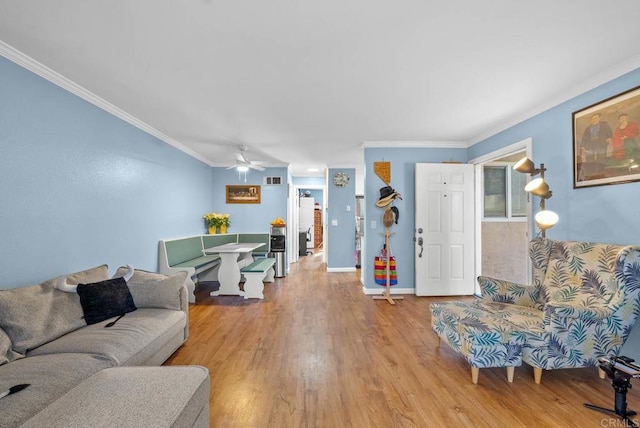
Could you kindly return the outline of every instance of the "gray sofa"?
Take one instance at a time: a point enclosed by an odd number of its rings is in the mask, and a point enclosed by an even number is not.
[[[46,281],[41,284],[0,291],[0,394],[19,384],[30,384],[26,389],[0,399],[0,427],[36,426],[121,426],[141,427],[145,426],[208,427],[209,374],[206,368],[197,366],[174,366],[158,367],[184,343],[188,336],[188,300],[185,284],[186,272],[171,276],[136,270],[125,284],[137,309],[127,313],[110,328],[105,327],[114,317],[87,326],[83,303],[77,292],[60,291],[59,284],[95,284],[100,287],[109,277],[107,266],[102,266]],[[128,269],[119,268],[113,277],[123,277]]]

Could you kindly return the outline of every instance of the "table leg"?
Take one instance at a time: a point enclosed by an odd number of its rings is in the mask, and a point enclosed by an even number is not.
[[[252,252],[248,252],[244,253],[241,253],[237,261],[238,265],[240,269],[246,266],[251,264],[254,260],[252,254]],[[241,272],[241,276],[240,280],[241,282],[245,282],[246,280],[245,276]]]
[[[220,284],[219,290],[210,292],[210,296],[227,295],[244,295],[244,292],[241,291],[238,285],[241,277],[240,270],[238,263],[238,253],[219,253],[221,261],[218,273],[218,280]]]
[[[243,267],[253,263],[254,259],[251,252],[247,252],[249,253],[245,253],[242,255],[242,259],[244,263],[244,265]]]

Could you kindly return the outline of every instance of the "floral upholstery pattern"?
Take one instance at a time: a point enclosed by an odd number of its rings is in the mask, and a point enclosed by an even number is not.
[[[537,308],[542,309],[542,305],[538,303],[538,297],[540,293],[540,287],[528,286],[507,281],[481,276],[477,278],[482,291],[483,296],[489,297],[492,302],[499,302]]]
[[[492,362],[483,361],[479,355],[489,355],[502,351],[507,344],[516,346],[524,362],[538,369],[553,369],[579,367],[594,367],[598,365],[598,358],[618,355],[640,312],[640,246],[624,246],[574,241],[556,241],[538,237],[530,242],[529,253],[533,266],[533,284],[527,285],[482,276],[478,278],[482,296],[474,302],[439,302],[431,305],[432,325],[435,332],[475,367],[497,367],[508,366],[510,361],[518,361],[515,355],[512,360],[493,358]],[[505,341],[494,341],[495,350],[487,349],[488,343],[471,340],[467,336],[476,337],[469,332],[468,319],[477,321],[476,329],[484,329],[484,336],[488,337],[490,330]],[[480,345],[479,352],[466,348]]]
[[[524,341],[523,334],[515,330],[513,325],[497,317],[488,316],[481,308],[462,302],[446,302],[431,304],[432,318],[432,327],[447,344],[465,357],[473,368],[519,366],[522,362],[522,345]]]

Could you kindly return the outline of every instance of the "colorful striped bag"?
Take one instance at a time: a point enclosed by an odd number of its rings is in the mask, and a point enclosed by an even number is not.
[[[374,276],[376,284],[384,286],[388,285],[387,284],[387,272],[386,268],[387,262],[387,253],[386,249],[382,249],[380,255],[375,257],[374,266]],[[397,283],[396,261],[394,256],[389,256],[390,281],[389,285],[396,285]]]

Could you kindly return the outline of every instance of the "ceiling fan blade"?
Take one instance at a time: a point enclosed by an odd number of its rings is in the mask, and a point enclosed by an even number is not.
[[[235,156],[238,162],[245,163],[249,163],[247,159],[244,157],[243,153],[239,152],[241,153],[236,153]]]
[[[246,166],[250,167],[249,168],[260,171],[264,171],[265,169],[265,168],[255,164],[256,163],[252,163]]]
[[[226,170],[232,169],[237,167],[236,166],[236,165],[233,165],[226,168]]]

